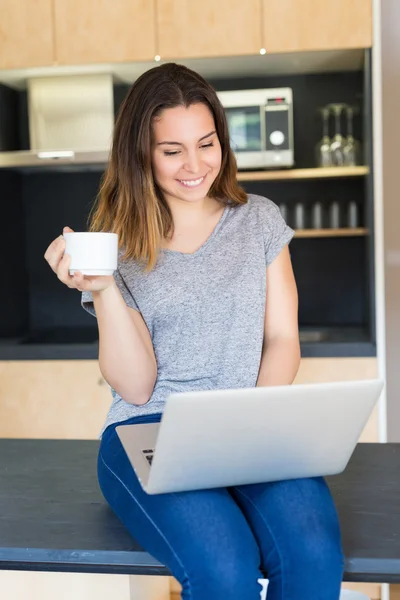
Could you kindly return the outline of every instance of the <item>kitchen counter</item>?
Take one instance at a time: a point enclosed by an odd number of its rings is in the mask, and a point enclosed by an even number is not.
[[[98,355],[97,328],[58,328],[46,330],[18,338],[6,338],[0,339],[0,360],[47,360],[51,359],[64,360],[82,359],[90,360],[97,359]],[[301,328],[300,333],[301,351],[302,357],[361,357],[376,356],[376,346],[369,338],[367,332],[357,328],[323,328],[319,329]]]

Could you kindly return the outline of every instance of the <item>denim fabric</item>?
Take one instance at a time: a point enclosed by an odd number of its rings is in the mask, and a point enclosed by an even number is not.
[[[330,492],[323,478],[314,478],[205,490],[156,495],[149,495],[143,491],[115,431],[116,423],[106,429],[101,442],[98,461],[98,474],[101,490],[107,502],[135,539],[152,555],[167,566],[183,587],[182,600],[259,600],[261,587],[257,580],[265,576],[269,579],[267,600],[338,600],[343,571],[343,559],[338,518]],[[130,419],[124,423],[154,422],[161,418],[158,414]]]

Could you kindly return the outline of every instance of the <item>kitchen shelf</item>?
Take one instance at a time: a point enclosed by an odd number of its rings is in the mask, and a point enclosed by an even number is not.
[[[295,232],[295,237],[307,238],[320,237],[350,237],[365,236],[369,234],[369,230],[367,228],[363,228],[336,228],[328,229],[330,228],[322,229],[297,229]]]
[[[246,172],[248,171],[239,171],[237,177],[238,181],[252,181],[275,180],[288,180],[311,179],[331,178],[358,177],[368,175],[369,171],[369,167],[365,166],[357,166],[355,167],[342,167],[320,168],[296,169]]]
[[[93,151],[58,151],[38,152],[31,150],[7,152],[0,152],[0,168],[12,169],[33,172],[43,169],[48,170],[70,170],[75,171],[80,168],[84,170],[105,170],[109,157],[109,149]],[[369,173],[369,166],[350,167],[312,168],[302,169],[282,169],[259,171],[238,171],[237,176],[238,181],[246,181],[320,179],[355,177],[362,177]]]

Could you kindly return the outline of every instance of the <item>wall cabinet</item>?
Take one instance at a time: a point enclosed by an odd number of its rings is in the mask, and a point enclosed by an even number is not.
[[[17,0],[0,0],[0,69],[14,69],[28,67],[33,67],[53,64],[53,42],[52,9],[53,0]]]
[[[34,2],[27,0],[0,0],[0,69],[28,68],[37,66],[146,61],[151,61],[158,54],[164,59],[179,59],[257,55],[263,46],[270,53],[357,48],[363,48],[372,46],[372,0],[337,0],[333,3],[316,0],[233,0],[204,0],[197,2],[182,0],[118,0],[113,2],[92,0],[38,0]]]
[[[372,0],[336,0],[332,2],[315,0],[262,0],[263,44],[268,53],[303,51],[361,48],[372,47]]]
[[[153,60],[156,53],[155,34],[155,3],[151,0],[117,0],[109,1],[87,0],[83,2],[79,0],[53,0],[54,4],[55,51],[57,64],[63,65],[85,63],[136,61]]]
[[[158,53],[162,59],[228,56],[258,54],[261,46],[260,0],[218,0],[203,0],[194,2],[187,0],[157,0],[157,21]]]

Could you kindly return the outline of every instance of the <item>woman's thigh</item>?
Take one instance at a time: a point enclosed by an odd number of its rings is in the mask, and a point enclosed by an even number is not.
[[[339,522],[335,506],[328,487],[323,478],[309,478],[263,484],[239,486],[229,491],[244,513],[261,550],[262,566],[270,580],[268,598],[272,600],[284,598],[300,600],[312,597],[321,600],[338,600],[343,571],[343,560]]]
[[[100,486],[106,500],[131,534],[150,554],[166,565],[183,586],[183,598],[197,600],[219,600],[223,598],[257,600],[260,596],[260,587],[256,580],[263,576],[259,570],[260,556],[258,545],[244,515],[229,492],[225,489],[154,495],[149,495],[144,492],[132,468],[116,433],[108,431],[101,444],[98,462],[98,474]]]

